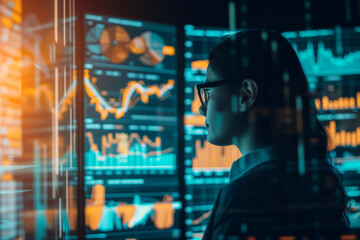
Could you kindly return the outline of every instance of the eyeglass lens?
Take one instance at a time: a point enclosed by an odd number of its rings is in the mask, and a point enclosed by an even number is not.
[[[207,104],[209,96],[208,93],[207,89],[203,88],[201,89],[200,90],[200,95],[202,104],[205,105]]]

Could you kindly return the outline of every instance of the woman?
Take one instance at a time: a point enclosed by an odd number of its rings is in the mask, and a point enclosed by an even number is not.
[[[327,153],[328,140],[325,130],[317,119],[315,106],[308,89],[306,78],[295,52],[287,40],[275,32],[263,30],[246,30],[228,37],[211,51],[209,58],[209,64],[205,83],[196,86],[202,103],[199,112],[206,117],[207,138],[210,143],[221,146],[236,145],[244,156],[234,162],[230,173],[231,183],[220,191],[208,223],[203,239],[237,239],[243,236],[270,237],[289,236],[310,237],[315,238],[326,236],[333,238],[347,230],[348,220],[346,213],[347,198],[337,173],[330,163]]]

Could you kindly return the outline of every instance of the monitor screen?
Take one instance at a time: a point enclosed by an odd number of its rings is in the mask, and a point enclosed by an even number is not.
[[[357,183],[359,179],[360,131],[359,111],[360,105],[360,72],[358,64],[360,58],[358,40],[360,36],[360,29],[338,29],[312,30],[293,32],[284,32],[283,35],[291,42],[297,53],[308,80],[310,90],[315,96],[315,102],[318,113],[318,117],[322,124],[327,127],[330,137],[333,141],[331,155],[333,163],[343,175],[344,179],[343,183],[348,195],[351,199],[351,210],[349,215],[351,228],[360,228],[360,218],[357,211],[360,200],[359,188]],[[229,169],[233,161],[240,157],[241,153],[230,147],[222,149],[212,145],[206,141],[205,118],[199,114],[200,102],[194,85],[205,82],[206,69],[208,65],[208,56],[212,48],[221,41],[222,37],[232,32],[225,29],[204,28],[187,25],[185,29],[185,71],[185,114],[184,118],[185,128],[185,189],[186,239],[200,239],[206,227],[208,217],[216,198],[219,189],[229,182]]]
[[[360,58],[360,47],[359,43],[360,35],[360,27],[344,29],[338,27],[334,29],[311,30],[294,32],[284,32],[283,34],[292,44],[297,53],[308,80],[310,91],[315,95],[315,104],[318,111],[318,117],[321,122],[327,129],[332,143],[330,155],[334,164],[343,175],[343,184],[347,193],[351,200],[351,208],[349,216],[350,224],[350,228],[360,228],[360,216],[357,210],[360,206],[360,188],[358,183],[360,179],[360,80],[360,70],[359,66]]]
[[[177,148],[178,134],[178,124],[176,67],[176,27],[169,25],[89,14],[85,16],[86,50],[84,79],[85,95],[85,190],[86,197],[85,219],[87,238],[108,238],[175,239],[180,237],[179,220],[179,211],[181,207],[179,192]]]

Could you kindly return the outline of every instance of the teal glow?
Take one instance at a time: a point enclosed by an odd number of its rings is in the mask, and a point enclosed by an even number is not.
[[[103,17],[101,16],[94,15],[88,14],[86,16],[85,14],[85,19],[89,20],[102,21],[103,19]]]
[[[284,37],[289,39],[290,38],[296,38],[298,36],[297,32],[285,32],[281,34],[284,36]]]
[[[308,42],[306,50],[299,50],[298,53],[301,62],[306,75],[315,75],[319,76],[335,74],[346,75],[356,74],[360,74],[360,69],[359,65],[360,59],[360,51],[351,52],[343,57],[335,57],[331,49],[326,49],[324,43],[325,42],[318,42],[318,49],[316,54],[315,49],[313,42]],[[294,46],[296,50],[298,46]]]
[[[139,21],[128,20],[124,19],[112,18],[108,18],[108,22],[110,23],[124,25],[138,27],[142,27],[143,25],[143,23]]]
[[[322,29],[320,30],[312,30],[300,31],[299,33],[299,37],[314,37],[325,36],[329,36],[334,35],[334,30],[330,29]]]

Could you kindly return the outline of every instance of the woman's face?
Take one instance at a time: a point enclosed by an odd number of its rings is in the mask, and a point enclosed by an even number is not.
[[[234,144],[232,142],[232,138],[237,135],[239,123],[237,119],[239,114],[237,110],[239,108],[232,108],[232,103],[234,98],[236,104],[237,99],[236,92],[233,86],[229,84],[224,84],[217,87],[209,88],[209,98],[208,102],[206,106],[201,106],[199,109],[200,114],[206,117],[205,123],[207,128],[207,140],[214,145],[223,146]],[[209,66],[207,70],[206,82],[210,82],[215,81],[224,80],[222,76],[217,73]],[[233,109],[235,110],[233,113]]]

